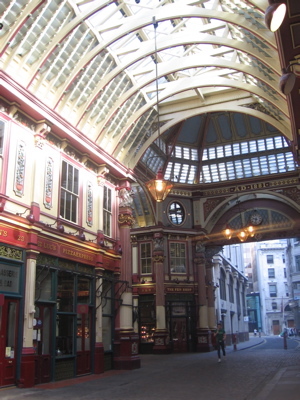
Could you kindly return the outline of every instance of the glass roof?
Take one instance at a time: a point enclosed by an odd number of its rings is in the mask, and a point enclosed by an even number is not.
[[[286,99],[279,91],[277,82],[281,72],[274,35],[266,29],[264,22],[265,0],[117,0],[58,0],[29,2],[25,0],[3,0],[0,5],[0,13],[3,28],[0,32],[1,69],[77,128],[83,135],[131,170],[135,170],[141,181],[149,179],[161,166],[168,178],[182,184],[208,184],[289,171],[296,167],[287,143],[291,139],[289,115]]]

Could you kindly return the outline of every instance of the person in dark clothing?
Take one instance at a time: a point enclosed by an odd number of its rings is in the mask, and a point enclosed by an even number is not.
[[[224,329],[223,329],[221,324],[220,323],[217,325],[217,329],[214,335],[216,339],[217,350],[218,354],[218,362],[221,362],[221,348],[224,358],[225,359],[226,359],[225,344],[226,334]]]

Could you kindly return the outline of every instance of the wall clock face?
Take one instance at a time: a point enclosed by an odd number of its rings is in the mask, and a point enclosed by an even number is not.
[[[256,212],[252,214],[251,213],[250,220],[253,225],[257,225],[261,224],[262,220],[262,216],[258,213]]]

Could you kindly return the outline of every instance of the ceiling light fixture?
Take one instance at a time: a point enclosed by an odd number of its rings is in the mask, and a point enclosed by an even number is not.
[[[285,17],[286,11],[286,4],[276,2],[276,0],[269,0],[269,5],[265,13],[265,23],[267,27],[270,31],[274,32],[279,29]]]
[[[282,93],[286,95],[290,94],[294,87],[296,79],[296,77],[295,73],[291,70],[292,64],[289,64],[287,67],[282,69],[282,76],[280,77],[279,84],[280,89]]]
[[[165,199],[172,189],[173,185],[170,181],[164,179],[163,171],[160,167],[155,178],[145,183],[145,184],[151,195],[156,202],[161,202]],[[159,107],[158,84],[158,68],[157,45],[157,30],[158,24],[156,21],[155,17],[153,17],[153,22],[155,37],[154,35],[155,43],[155,60],[154,60],[156,67],[156,99],[158,126],[158,137],[160,137],[160,126]]]

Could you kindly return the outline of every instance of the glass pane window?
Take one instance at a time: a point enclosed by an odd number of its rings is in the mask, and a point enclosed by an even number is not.
[[[266,255],[268,265],[269,264],[273,264],[274,263],[274,259],[273,255]]]
[[[74,275],[68,272],[63,271],[59,271],[58,276],[57,302],[57,307],[58,311],[63,312],[73,312],[74,306]]]
[[[295,261],[296,271],[298,271],[299,273],[300,269],[300,255],[296,255],[295,257]]]
[[[176,202],[172,202],[169,207],[168,214],[169,219],[173,224],[178,225],[182,224],[184,220],[185,214],[183,206],[180,203]]]
[[[141,255],[140,260],[141,258],[141,273],[143,274],[147,274],[152,273],[152,260],[151,247],[151,243],[141,243],[140,249]]]
[[[77,223],[78,208],[79,190],[79,170],[67,162],[63,161],[62,163],[61,186],[60,211],[61,217],[72,222]]]
[[[271,279],[275,278],[275,269],[273,268],[268,268],[268,278]]]
[[[186,271],[186,247],[185,243],[170,243],[170,261],[171,273],[185,273]]]
[[[269,285],[269,289],[270,297],[277,297],[277,289],[276,285]]]
[[[89,304],[90,302],[90,279],[82,277],[80,277],[78,278],[77,297],[77,302],[80,304]]]
[[[112,235],[112,193],[111,189],[105,186],[104,185],[103,208],[103,229],[104,235],[111,237]]]
[[[74,354],[74,324],[75,320],[74,316],[61,314],[63,315],[57,315],[56,322],[56,355],[59,356],[70,355]]]
[[[36,279],[36,286],[35,291],[36,301],[42,301],[40,300],[49,301],[53,300],[52,285],[52,273],[49,268],[41,267],[37,266]]]
[[[5,125],[3,121],[0,121],[0,156],[3,152],[3,147],[4,135],[4,131]]]

